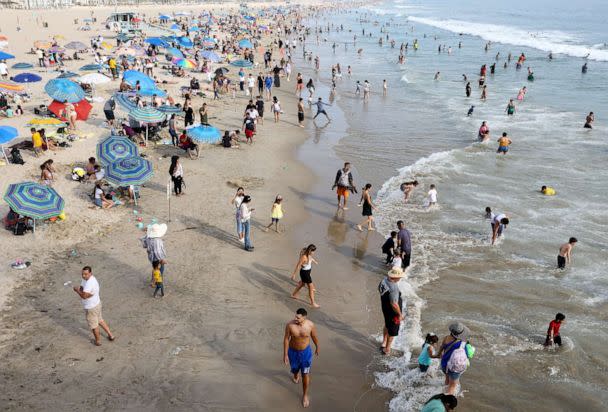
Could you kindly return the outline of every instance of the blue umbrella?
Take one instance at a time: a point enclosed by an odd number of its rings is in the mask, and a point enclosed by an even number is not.
[[[129,99],[129,94],[127,93],[120,93],[118,92],[113,95],[115,102],[129,112],[137,108],[137,106],[135,102]]]
[[[193,26],[189,28],[189,31],[192,32],[196,32],[200,31],[200,28],[196,26]]]
[[[15,58],[15,56],[5,52],[1,51],[0,52],[0,60],[6,60]]]
[[[158,37],[150,37],[143,40],[147,43],[151,44],[155,46],[168,47],[169,45],[166,41]]]
[[[63,46],[67,49],[76,50],[85,50],[89,47],[87,45],[79,41],[73,41],[68,43]]]
[[[155,87],[153,88],[145,88],[143,87],[136,93],[142,96],[154,96],[154,95],[165,98],[168,94],[164,91]]]
[[[134,88],[138,80],[142,88],[152,89],[156,87],[153,79],[146,75],[141,72],[133,70],[128,70],[123,73],[123,77],[126,83]]]
[[[198,125],[198,126],[191,127],[186,129],[187,135],[193,139],[205,143],[219,143],[221,140],[221,134],[219,129],[215,127],[211,126]]]
[[[10,142],[18,136],[18,131],[16,128],[9,126],[0,126],[0,149],[4,158],[5,158],[7,165],[9,162],[4,149],[3,145]]]
[[[129,117],[136,121],[140,122],[144,124],[148,124],[161,123],[166,119],[166,115],[157,109],[152,107],[147,106],[140,108],[136,108],[129,113]]]
[[[191,39],[187,37],[180,37],[176,39],[176,42],[182,46],[183,47],[189,48],[193,47],[193,43]]]
[[[13,69],[24,69],[33,68],[33,65],[29,63],[21,62],[13,65],[12,66]]]
[[[99,64],[88,64],[83,66],[78,70],[87,71],[98,71],[103,69],[103,66]]]
[[[24,183],[10,184],[3,198],[15,212],[27,217],[35,219],[48,219],[60,215],[65,206],[65,202],[53,188],[32,182],[22,182]]]
[[[58,76],[58,78],[66,78],[77,77],[80,75],[78,74],[73,72],[67,71]]]
[[[106,168],[105,180],[116,186],[141,185],[150,179],[153,175],[153,171],[152,164],[147,160],[138,156],[134,157],[125,158],[109,164]]]
[[[159,19],[164,20],[170,20],[172,17],[170,15],[166,15],[163,14],[159,15]]]
[[[175,114],[183,112],[183,108],[175,106],[166,105],[162,105],[157,107],[158,110],[166,114],[171,114],[175,113]]]
[[[201,59],[202,58],[208,60],[212,62],[219,62],[221,59],[219,55],[212,51],[206,51],[208,50],[200,52]]]
[[[237,60],[230,63],[230,64],[237,67],[248,68],[253,66],[253,64],[248,60]]]
[[[173,47],[168,47],[170,48],[166,48],[166,53],[172,56],[173,57],[184,58],[184,54],[178,49]]]
[[[175,23],[170,26],[171,31],[172,30],[181,30],[181,26]]]
[[[253,49],[253,45],[251,41],[247,39],[244,39],[240,41],[239,40],[238,44],[240,48],[244,48]]]
[[[57,78],[49,81],[45,86],[46,93],[55,100],[63,103],[67,100],[68,102],[73,103],[79,102],[85,98],[85,93],[81,86],[74,82],[68,79],[63,79]]]
[[[31,73],[22,73],[13,77],[12,80],[19,83],[29,83],[38,82],[42,80],[41,76]]]
[[[247,16],[249,15],[243,17],[243,18],[248,21],[255,21],[256,19],[255,17],[251,16]]]
[[[109,136],[98,143],[96,153],[99,160],[104,166],[126,158],[138,156],[138,150],[136,145],[128,138],[124,136]]]

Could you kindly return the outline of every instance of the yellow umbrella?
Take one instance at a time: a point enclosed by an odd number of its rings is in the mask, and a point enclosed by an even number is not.
[[[58,127],[65,126],[65,122],[55,118],[34,118],[27,123],[27,126],[56,126]]]
[[[38,40],[34,42],[34,47],[42,49],[47,49],[51,47],[52,45],[52,43],[48,41],[42,40]]]
[[[114,47],[111,44],[104,41],[104,42],[101,43],[101,47],[102,47],[107,50],[110,50]]]
[[[21,93],[25,91],[25,90],[24,86],[17,83],[15,83],[11,81],[0,81],[0,91],[2,91],[12,93]]]

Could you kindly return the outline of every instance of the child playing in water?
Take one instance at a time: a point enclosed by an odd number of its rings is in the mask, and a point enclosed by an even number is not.
[[[433,333],[428,333],[426,336],[425,341],[422,347],[422,350],[418,358],[419,368],[422,373],[425,373],[431,365],[432,361],[432,358],[438,358],[440,357],[437,350],[438,337]]]
[[[565,320],[565,315],[561,313],[557,313],[554,320],[551,321],[549,327],[547,331],[547,335],[546,340],[544,346],[551,346],[555,344],[561,347],[562,343],[561,337],[559,331],[561,327]]]
[[[273,204],[271,211],[271,223],[263,230],[267,231],[275,223],[275,232],[280,233],[279,226],[278,228],[279,220],[283,217],[282,202],[282,195],[277,195]]]
[[[382,247],[382,253],[387,255],[386,258],[386,264],[388,265],[392,263],[395,255],[395,251],[397,242],[397,231],[392,231],[389,238],[385,242]]]
[[[436,187],[434,184],[430,184],[430,189],[427,194],[427,207],[429,207],[433,206],[437,204],[437,192]]]

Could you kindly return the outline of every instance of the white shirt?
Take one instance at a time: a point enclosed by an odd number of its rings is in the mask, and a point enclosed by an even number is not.
[[[37,49],[36,51],[36,55],[38,59],[42,59],[44,56],[43,51],[41,49]]]
[[[248,87],[252,88],[256,85],[255,84],[256,79],[252,77],[249,77],[247,83],[248,83]]]
[[[501,224],[501,220],[504,218],[506,218],[506,215],[501,213],[502,214],[499,214],[495,215],[492,222],[496,224]]]
[[[248,209],[247,204],[243,203],[240,206],[241,220],[242,222],[246,222],[250,220],[251,216],[251,211]]]
[[[436,189],[430,189],[428,193],[428,199],[429,203],[437,203],[437,193]]]
[[[178,163],[176,168],[175,168],[173,173],[173,177],[176,177],[183,176],[183,168],[181,164],[182,163]]]
[[[8,73],[8,69],[6,63],[2,62],[0,62],[0,75],[7,75]]]
[[[81,286],[84,292],[91,294],[92,296],[86,299],[82,299],[83,308],[87,310],[95,308],[100,303],[99,290],[99,284],[96,278],[92,275],[88,280],[81,280]]]
[[[96,188],[95,191],[95,199],[101,199],[101,197],[103,194],[103,190],[98,188]]]
[[[105,172],[103,168],[99,168],[101,169],[95,173],[96,180],[100,180],[104,178],[105,176]]]

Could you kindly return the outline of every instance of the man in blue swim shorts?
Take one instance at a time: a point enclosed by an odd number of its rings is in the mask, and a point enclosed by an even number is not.
[[[501,153],[505,156],[509,149],[509,147],[512,143],[511,139],[508,137],[506,132],[503,132],[502,136],[498,139],[498,142],[499,146],[497,150],[497,153]]]
[[[294,383],[299,383],[301,373],[303,386],[302,406],[306,408],[309,404],[308,392],[310,381],[310,371],[313,355],[310,343],[311,338],[315,345],[315,355],[319,355],[319,349],[316,328],[313,322],[307,319],[307,311],[301,308],[296,311],[295,318],[286,325],[283,344],[284,350],[284,364],[289,364],[293,375],[292,379]]]

